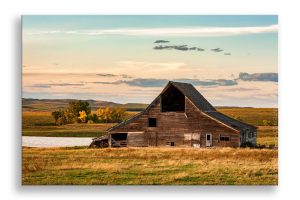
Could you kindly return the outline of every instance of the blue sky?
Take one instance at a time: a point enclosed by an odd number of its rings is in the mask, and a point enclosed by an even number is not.
[[[23,16],[23,97],[42,98],[65,98],[96,99],[113,101],[121,103],[132,102],[149,103],[160,92],[166,80],[184,80],[188,82],[193,82],[197,89],[215,105],[233,105],[263,107],[277,107],[277,81],[274,81],[274,73],[277,77],[278,16],[235,16]],[[249,74],[247,80],[239,77],[244,72]],[[154,43],[158,40],[164,40],[165,42]]]

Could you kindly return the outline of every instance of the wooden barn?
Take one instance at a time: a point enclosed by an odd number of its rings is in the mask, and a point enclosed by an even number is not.
[[[161,147],[165,146],[184,147],[231,147],[252,146],[256,146],[256,139],[257,127],[244,123],[229,117],[219,112],[194,88],[192,84],[170,81],[163,90],[145,110],[133,117],[109,129],[107,135],[94,139],[91,145],[93,147]]]

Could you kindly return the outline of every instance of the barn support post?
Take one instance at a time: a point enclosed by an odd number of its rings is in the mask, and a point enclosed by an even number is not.
[[[108,143],[109,147],[112,147],[111,142],[112,144],[111,139],[111,134],[109,134],[108,139]]]

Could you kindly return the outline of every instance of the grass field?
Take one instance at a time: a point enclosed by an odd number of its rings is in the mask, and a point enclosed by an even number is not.
[[[278,109],[276,108],[220,108],[217,110],[231,117],[236,118],[237,118],[242,121],[256,126],[262,126],[263,124],[263,120],[267,120],[271,122],[273,125],[277,126],[278,124]]]
[[[274,185],[278,183],[278,154],[277,150],[263,149],[234,149],[230,148],[212,149],[208,149],[148,148],[97,149],[73,148],[23,148],[22,167],[22,182],[24,185],[49,184],[78,184],[82,185],[99,184],[161,184],[174,185],[178,184],[229,185],[244,185],[248,184],[253,185]]]

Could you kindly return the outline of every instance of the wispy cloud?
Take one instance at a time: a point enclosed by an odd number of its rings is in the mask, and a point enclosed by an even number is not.
[[[157,40],[153,43],[169,43],[171,41],[163,40]]]
[[[201,37],[222,36],[242,35],[251,34],[256,34],[278,32],[278,25],[271,25],[269,26],[243,27],[187,27],[165,28],[137,28],[111,29],[87,30],[68,30],[70,31],[59,30],[37,31],[25,32],[26,35],[32,35],[55,34],[62,34],[83,35],[95,36],[100,35],[118,35],[141,36],[182,36],[186,37],[195,36]]]
[[[213,48],[215,49],[211,49],[211,51],[218,52],[216,53],[224,51],[223,49],[219,48]]]
[[[276,73],[258,73],[252,74],[244,73],[240,73],[238,78],[232,79],[207,79],[209,80],[192,79],[184,78],[172,79],[172,81],[182,82],[194,84],[192,85],[197,86],[208,87],[229,86],[234,86],[239,84],[238,80],[239,81],[256,81],[273,82],[277,82],[278,80],[278,74]],[[125,84],[130,86],[147,87],[162,87],[170,80],[166,79],[146,78],[134,78],[136,79],[128,80],[120,80],[111,82],[107,81],[98,81],[92,82],[90,83],[97,84],[105,84],[112,85]]]
[[[274,82],[278,82],[278,73],[257,73],[251,74],[243,72],[242,71],[239,75],[239,79],[245,81],[265,81]]]
[[[96,74],[97,76],[104,77],[114,77],[118,76],[118,75],[106,73],[100,73]]]
[[[93,82],[91,83],[98,84],[108,84],[115,85],[122,84],[126,84],[130,86],[147,87],[161,87],[165,85],[170,80],[165,79],[145,78],[136,78],[138,79],[126,80],[122,80],[111,82],[107,82],[103,81],[99,82]],[[175,81],[189,83],[193,84],[195,86],[205,86],[209,87],[220,86],[228,86],[237,85],[237,82],[234,80],[219,79],[213,80],[209,80],[189,79],[185,79],[181,78],[183,79],[173,79],[173,81]]]
[[[188,51],[190,50],[195,51],[202,51],[206,50],[201,48],[195,47],[188,47],[188,45],[168,45],[162,46],[164,45],[159,45],[157,46],[156,46],[152,49],[157,50],[170,50],[175,49],[173,50]]]
[[[102,77],[109,77],[107,78],[115,77],[130,78],[134,78],[126,74],[119,74],[121,75],[116,74],[104,73],[98,73],[95,75]]]
[[[65,87],[66,86],[83,86],[86,84],[80,83],[76,84],[68,83],[51,83],[47,84],[34,84],[28,87],[39,88],[51,88],[53,86]]]

